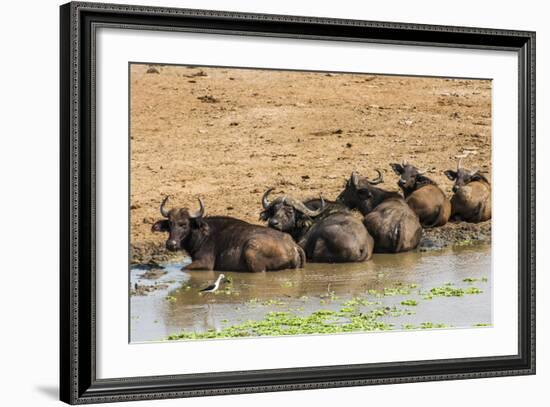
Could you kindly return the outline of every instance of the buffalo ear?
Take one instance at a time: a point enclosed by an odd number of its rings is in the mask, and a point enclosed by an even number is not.
[[[154,223],[151,229],[153,233],[154,232],[165,232],[169,231],[169,221],[165,219],[164,220],[160,220]]]
[[[448,170],[444,171],[444,173],[447,177],[449,180],[454,181],[457,177],[457,172],[456,172],[452,170]]]
[[[395,173],[398,175],[400,175],[403,173],[403,169],[404,170],[402,165],[397,163],[391,163],[390,165]]]
[[[470,182],[475,181],[483,181],[489,183],[489,182],[486,177],[481,174],[476,172],[470,179]]]

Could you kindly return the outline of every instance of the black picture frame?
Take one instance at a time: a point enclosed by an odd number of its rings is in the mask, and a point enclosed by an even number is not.
[[[61,155],[60,176],[61,189],[60,202],[60,399],[68,403],[75,404],[243,393],[322,388],[531,374],[535,374],[535,32],[522,31],[289,16],[74,2],[60,6],[60,150]],[[96,27],[114,26],[140,30],[168,30],[342,41],[352,41],[492,50],[513,50],[519,55],[519,265],[519,321],[518,354],[507,356],[330,366],[180,375],[102,379],[96,379],[95,304],[96,297],[95,286],[95,59],[94,38]]]

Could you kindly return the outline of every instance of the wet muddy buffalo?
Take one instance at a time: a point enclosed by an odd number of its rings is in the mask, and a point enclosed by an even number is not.
[[[273,189],[268,189],[264,194],[262,199],[263,211],[259,217],[268,223],[269,227],[280,231],[289,233],[304,250],[309,261],[330,263],[359,262],[370,259],[373,251],[373,239],[361,222],[344,205],[334,202],[325,202],[322,198],[303,202],[287,196],[279,196],[271,202],[267,199]]]
[[[417,247],[422,235],[422,229],[418,217],[399,193],[385,190],[375,186],[384,181],[381,172],[377,170],[378,178],[371,180],[365,177],[359,177],[357,173],[353,172],[344,189],[337,199],[352,209],[358,209],[364,216],[364,224],[375,241],[374,252],[388,252],[393,253],[411,250]]]
[[[487,178],[477,171],[471,172],[461,167],[461,161],[459,158],[456,171],[450,170],[443,172],[450,180],[454,181],[453,190],[454,194],[451,199],[452,210],[451,213],[451,219],[477,223],[491,219],[491,185]]]
[[[208,217],[204,216],[205,211],[203,202],[199,198],[200,208],[197,212],[192,213],[186,208],[166,210],[165,205],[168,197],[165,197],[159,209],[164,219],[157,221],[152,227],[152,232],[165,232],[169,234],[166,244],[166,248],[171,251],[184,250],[191,256],[193,262],[184,268],[190,270],[248,271],[256,272],[296,268],[302,268],[305,264],[305,255],[303,249],[288,235],[273,229],[251,224],[234,218],[218,216]]]
[[[404,162],[401,164],[394,163],[390,165],[396,174],[400,176],[398,184],[403,192],[405,200],[414,212],[418,215],[420,222],[424,228],[428,228],[442,226],[448,222],[451,212],[451,205],[445,194],[434,181],[424,175],[425,173],[414,166]]]

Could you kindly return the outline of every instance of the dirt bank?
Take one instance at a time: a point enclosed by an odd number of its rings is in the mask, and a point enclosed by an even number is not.
[[[317,196],[321,191],[328,199],[336,197],[352,170],[371,176],[377,167],[383,171],[388,189],[397,189],[395,176],[387,164],[405,159],[424,169],[450,195],[451,184],[441,171],[455,166],[455,155],[468,154],[463,165],[491,173],[491,81],[275,71],[162,66],[148,73],[148,65],[132,65],[131,72],[131,230],[132,263],[164,262],[171,257],[163,248],[165,236],[151,233],[151,226],[159,217],[159,205],[163,196],[171,195],[170,205],[196,207],[199,195],[205,201],[207,214],[230,215],[258,224],[261,196],[266,187],[275,187],[275,193],[286,193],[301,198]],[[423,244],[436,248],[445,242],[490,239],[490,224],[484,225],[450,226],[439,231],[428,231]]]

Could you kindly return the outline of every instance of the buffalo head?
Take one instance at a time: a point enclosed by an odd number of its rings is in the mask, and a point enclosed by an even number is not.
[[[277,198],[271,202],[268,199],[269,194],[275,189],[270,187],[264,194],[262,198],[262,205],[264,209],[260,215],[260,219],[268,222],[269,227],[285,232],[290,232],[303,226],[304,222],[320,215],[325,210],[325,202],[321,196],[321,207],[315,210],[308,207],[302,202],[293,198],[289,197],[285,195]]]
[[[199,197],[200,209],[196,212],[192,213],[186,208],[175,209],[175,208],[168,210],[164,207],[169,197],[165,197],[160,206],[160,212],[164,219],[157,221],[152,227],[152,232],[168,232],[169,236],[166,242],[166,248],[170,251],[176,251],[183,248],[183,243],[190,234],[192,229],[196,229],[207,226],[202,220],[205,212],[204,204]]]
[[[426,169],[422,171],[414,166],[403,161],[401,164],[395,163],[390,164],[390,165],[395,173],[400,176],[398,182],[398,186],[404,191],[412,191],[416,189],[417,183],[421,182],[425,179],[424,174],[426,173]]]
[[[455,181],[452,189],[455,194],[460,188],[461,188],[471,182],[478,181],[482,181],[488,183],[487,179],[477,171],[472,172],[465,169],[461,167],[461,159],[459,158],[456,171],[450,170],[443,171],[444,173],[451,181]]]
[[[383,182],[383,177],[381,172],[377,169],[378,178],[371,180],[365,177],[361,177],[354,171],[346,182],[344,189],[336,199],[351,209],[358,209],[363,213],[368,213],[373,209],[372,200],[372,187]]]

